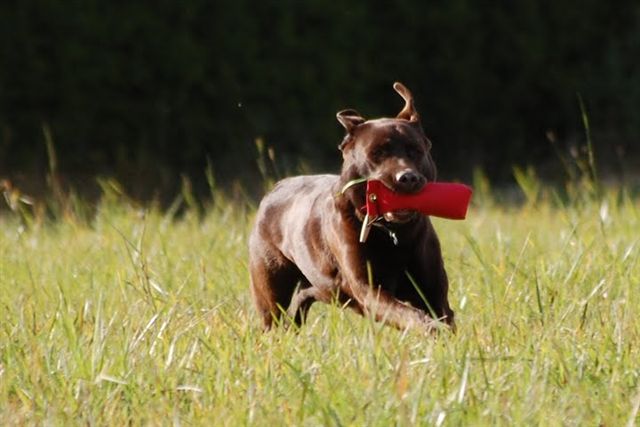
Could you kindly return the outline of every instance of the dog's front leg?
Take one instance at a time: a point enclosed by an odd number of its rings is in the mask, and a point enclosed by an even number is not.
[[[381,321],[400,329],[418,328],[431,332],[443,325],[432,319],[423,311],[403,303],[395,298],[381,287],[369,283],[365,258],[356,240],[354,240],[355,245],[342,241],[333,248],[341,275],[340,285],[340,292],[349,296],[351,300],[352,307],[364,315],[371,315],[377,321]]]
[[[455,330],[454,313],[450,306],[448,299],[448,280],[442,256],[438,238],[430,224],[425,238],[421,240],[422,244],[418,245],[409,266],[408,272],[411,277],[408,282],[404,293],[408,302],[416,307],[422,308]]]

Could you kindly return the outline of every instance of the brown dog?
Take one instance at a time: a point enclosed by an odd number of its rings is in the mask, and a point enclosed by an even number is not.
[[[340,148],[344,160],[341,175],[316,175],[291,177],[278,182],[275,187],[261,202],[250,240],[250,268],[253,297],[266,330],[285,313],[300,326],[311,304],[316,301],[340,304],[400,328],[417,327],[430,331],[439,324],[433,317],[453,326],[454,316],[447,299],[448,283],[437,236],[428,218],[416,212],[396,212],[387,215],[373,227],[365,243],[358,242],[363,219],[361,208],[365,203],[365,185],[354,185],[340,192],[350,181],[364,177],[380,180],[392,190],[402,193],[417,193],[426,182],[435,180],[436,170],[430,154],[431,143],[424,133],[409,90],[400,83],[394,83],[394,89],[405,99],[405,106],[396,118],[365,120],[354,109],[338,112],[337,118],[347,131]]]

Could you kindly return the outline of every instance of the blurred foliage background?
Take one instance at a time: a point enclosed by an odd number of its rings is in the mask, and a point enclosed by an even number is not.
[[[198,0],[139,2],[12,0],[0,2],[0,177],[34,181],[49,168],[44,129],[51,133],[59,174],[80,187],[97,175],[115,176],[135,195],[178,188],[181,173],[192,177],[196,188],[205,183],[204,169],[209,161],[219,182],[249,181],[258,176],[256,138],[272,149],[280,172],[337,170],[341,159],[336,147],[343,133],[333,114],[342,108],[355,108],[369,118],[397,114],[403,103],[390,86],[399,79],[414,92],[442,177],[469,179],[474,168],[481,168],[495,181],[511,180],[513,165],[534,165],[541,175],[554,178],[563,172],[557,155],[577,156],[586,139],[578,97],[583,98],[600,166],[612,174],[630,173],[640,153],[640,3],[635,0],[608,2],[585,0],[494,2],[463,0],[439,1],[300,1]]]

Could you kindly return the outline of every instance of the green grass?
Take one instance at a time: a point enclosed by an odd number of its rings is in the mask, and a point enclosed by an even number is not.
[[[142,211],[122,198],[106,197],[90,221],[67,218],[24,225],[20,216],[7,213],[0,217],[0,423],[4,425],[40,424],[55,425],[246,425],[533,425],[622,426],[637,423],[640,398],[640,205],[637,200],[612,190],[604,190],[602,202],[576,197],[567,205],[532,188],[523,206],[501,205],[487,194],[477,194],[477,204],[464,222],[433,220],[441,238],[451,284],[450,299],[457,314],[458,333],[431,337],[384,327],[346,311],[320,304],[312,307],[308,324],[298,332],[280,330],[262,335],[249,297],[246,240],[253,210],[221,199],[199,216],[192,210],[179,220],[152,207]]]

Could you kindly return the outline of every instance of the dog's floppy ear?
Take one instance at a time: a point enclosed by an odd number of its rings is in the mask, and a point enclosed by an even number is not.
[[[356,111],[352,109],[348,109],[340,111],[336,114],[337,119],[342,125],[346,129],[347,133],[351,133],[354,128],[359,125],[365,122],[365,119]]]
[[[394,90],[404,99],[405,105],[402,110],[398,113],[397,118],[404,119],[413,122],[419,121],[419,115],[415,108],[412,94],[403,84],[399,82],[395,82],[393,86]]]

